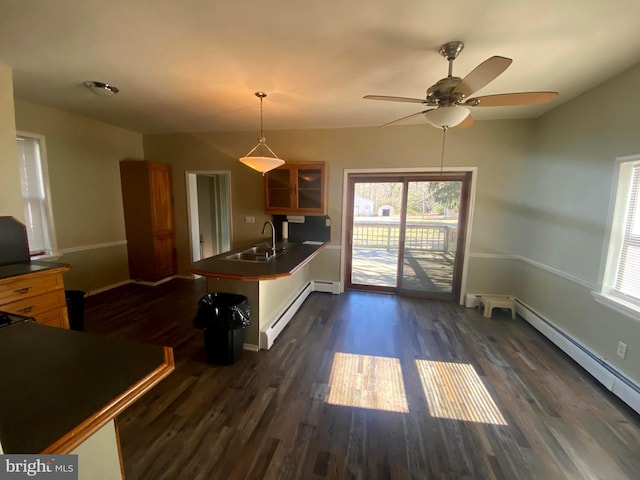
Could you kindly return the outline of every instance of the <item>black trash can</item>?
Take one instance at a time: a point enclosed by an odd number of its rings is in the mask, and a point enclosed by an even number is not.
[[[231,365],[239,358],[243,350],[244,338],[244,328],[250,324],[250,312],[248,299],[244,296],[236,294],[215,292],[203,296],[198,303],[198,311],[193,323],[196,328],[204,329],[204,342],[207,362],[218,365]]]
[[[65,294],[69,321],[69,326],[71,330],[80,331],[84,331],[84,302],[85,292],[77,290],[65,290]]]

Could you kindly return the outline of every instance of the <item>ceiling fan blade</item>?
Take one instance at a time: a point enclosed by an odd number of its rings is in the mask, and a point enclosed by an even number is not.
[[[467,128],[471,127],[474,123],[474,121],[471,115],[468,115],[465,120],[460,123],[456,128],[464,129]]]
[[[558,92],[543,91],[545,92],[531,92],[513,93],[490,95],[472,98],[463,103],[466,105],[473,106],[480,106],[484,107],[491,106],[508,106],[529,105],[547,103],[557,98]]]
[[[467,97],[479,90],[495,79],[509,67],[513,59],[499,56],[493,56],[480,64],[465,77],[456,87],[452,92],[462,94]]]
[[[390,96],[371,95],[367,95],[362,98],[367,99],[376,100],[393,101],[397,102],[418,103],[425,104],[428,102],[424,99],[420,99],[404,97]]]
[[[379,126],[379,128],[385,127],[411,118],[421,115],[433,109],[429,109],[424,111],[423,111],[412,114],[392,121],[385,124]]]

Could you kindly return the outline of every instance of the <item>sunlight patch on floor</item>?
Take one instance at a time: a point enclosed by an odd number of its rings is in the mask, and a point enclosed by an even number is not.
[[[407,413],[409,411],[399,358],[361,355],[335,352],[329,382],[329,394],[326,400],[329,404]]]
[[[482,381],[471,364],[422,360],[415,360],[431,415],[435,417],[474,422],[503,425],[507,424]]]

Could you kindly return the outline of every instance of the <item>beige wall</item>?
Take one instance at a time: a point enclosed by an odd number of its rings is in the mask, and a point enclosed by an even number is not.
[[[499,205],[508,221],[511,243],[500,254],[516,254],[517,258],[471,258],[469,286],[471,291],[483,293],[513,293],[599,356],[640,382],[640,321],[620,314],[595,302],[590,291],[600,290],[600,273],[604,248],[607,243],[608,217],[616,157],[640,153],[640,118],[636,109],[640,102],[640,93],[636,87],[640,82],[640,64],[598,87],[566,103],[539,119],[532,132],[536,137],[536,148],[511,181],[518,194],[510,205]],[[621,340],[628,345],[626,359],[620,359],[616,354],[617,343]],[[611,92],[625,92],[624,102],[611,102]]]
[[[467,292],[515,294],[554,324],[633,378],[640,379],[640,321],[623,316],[594,302],[590,293],[598,287],[615,157],[640,152],[639,120],[635,108],[640,102],[640,93],[635,87],[640,81],[640,67],[636,67],[591,91],[562,105],[538,120],[484,121],[467,130],[453,130],[448,134],[445,165],[478,167],[467,286]],[[442,133],[424,124],[382,129],[366,128],[277,131],[268,133],[268,144],[285,160],[326,160],[329,173],[329,214],[332,218],[332,249],[325,249],[311,267],[311,271],[326,280],[341,280],[339,271],[342,254],[340,250],[344,169],[439,166]],[[186,272],[189,257],[184,186],[184,170],[211,169],[228,169],[232,172],[233,220],[234,244],[246,243],[258,237],[261,223],[266,217],[262,211],[262,177],[237,162],[237,158],[255,143],[255,134],[251,132],[149,135],[144,137],[146,159],[169,163],[173,165],[180,272]],[[618,339],[628,344],[627,358],[623,360],[614,355]],[[610,102],[610,91],[629,92],[624,102]],[[256,215],[256,225],[243,224],[244,215]]]
[[[16,134],[13,93],[12,70],[8,67],[0,64],[0,170],[1,174],[0,179],[0,216],[12,216],[24,222],[24,214],[19,179],[19,173],[17,161]]]
[[[15,101],[16,130],[45,135],[53,214],[58,248],[62,254],[60,261],[70,263],[73,269],[65,275],[65,285],[67,289],[93,290],[129,279],[125,241],[125,234],[118,162],[123,159],[143,159],[142,135],[83,117],[23,101]]]
[[[344,169],[357,169],[411,167],[439,167],[441,158],[442,131],[426,125],[412,125],[403,127],[300,130],[268,132],[268,142],[271,148],[286,160],[307,161],[326,161],[328,165],[328,213],[332,220],[332,245],[340,246]],[[238,246],[259,238],[262,222],[269,218],[263,211],[263,180],[260,174],[239,163],[237,159],[255,143],[255,132],[144,135],[145,159],[172,165],[174,190],[179,271],[186,274],[189,262],[189,248],[185,180],[185,170],[231,170],[233,245]],[[472,249],[485,252],[505,251],[512,246],[507,239],[509,212],[504,206],[514,203],[515,192],[511,180],[530,153],[531,121],[478,122],[472,129],[448,132],[445,166],[478,166],[478,172],[476,217],[473,226]],[[339,262],[335,262],[336,251],[326,249],[320,254],[331,256],[328,264],[336,267],[332,272],[322,271],[327,280],[339,280]],[[245,215],[256,216],[256,224],[244,224]]]
[[[563,330],[636,380],[640,379],[640,323],[593,302],[590,291],[598,289],[615,157],[640,152],[639,120],[636,110],[639,100],[640,65],[562,105],[538,120],[482,121],[469,130],[452,130],[448,136],[445,165],[478,167],[477,183],[470,252],[468,291],[515,294]],[[71,262],[86,246],[115,243],[112,262],[106,249],[99,262],[119,266],[106,273],[100,266],[101,287],[125,277],[126,261],[117,160],[142,157],[141,135],[25,102],[15,102],[16,128],[46,135],[54,212],[60,249],[72,250],[62,259]],[[329,215],[333,218],[332,249],[325,249],[310,270],[326,280],[339,280],[343,179],[344,169],[411,167],[434,167],[440,164],[441,132],[424,124],[383,128],[296,130],[267,132],[269,145],[285,160],[323,160],[328,163]],[[231,174],[233,247],[258,239],[264,219],[262,177],[236,160],[256,143],[256,132],[144,135],[144,159],[173,165],[179,273],[188,272],[189,256],[185,179],[186,170],[229,170]],[[0,150],[3,154],[2,199],[3,208],[20,217],[19,190],[10,178],[15,156],[14,130],[8,110],[12,110],[10,69],[0,67]],[[629,346],[625,361],[614,355],[618,339]],[[82,273],[69,287],[88,289],[91,281]],[[610,102],[611,91],[625,91],[625,102]],[[92,272],[91,259],[83,258],[81,271]],[[245,215],[256,216],[256,224],[244,224]]]

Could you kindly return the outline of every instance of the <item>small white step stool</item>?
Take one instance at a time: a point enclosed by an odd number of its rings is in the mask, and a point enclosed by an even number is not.
[[[488,295],[484,295],[480,297],[480,301],[481,305],[484,305],[484,318],[491,318],[493,308],[506,308],[511,310],[512,319],[515,319],[516,312],[515,311],[515,303],[514,298],[509,296]]]

